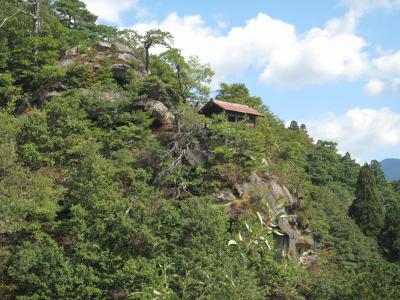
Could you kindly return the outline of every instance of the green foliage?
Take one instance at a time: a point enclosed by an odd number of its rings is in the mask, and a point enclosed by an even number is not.
[[[209,89],[209,85],[214,74],[209,65],[201,65],[196,57],[192,57],[186,62],[179,49],[171,49],[161,54],[158,59],[154,59],[151,65],[151,73],[158,76],[164,82],[168,83],[170,89],[173,90],[178,91],[180,97],[186,101],[198,101],[203,102],[208,99]]]
[[[400,222],[399,218],[400,210],[400,196],[396,199],[392,199],[394,200],[386,206],[385,224],[382,231],[381,236],[381,240],[385,251],[390,259],[399,262],[400,260]]]
[[[400,181],[393,181],[391,184],[394,192],[398,194],[396,195],[400,195]]]
[[[339,164],[340,156],[337,152],[336,143],[324,141],[318,141],[316,145],[315,150],[309,156],[309,162],[306,170],[310,174],[313,184],[318,185],[323,185],[335,180],[338,176],[339,170]]]
[[[158,45],[162,46],[169,47],[171,43],[173,38],[171,34],[169,32],[165,32],[159,29],[152,29],[148,31],[142,36],[140,35],[139,34],[138,39],[143,46],[145,57],[144,56],[145,65],[145,69],[148,74],[150,70],[150,68],[149,70],[150,64],[150,49]],[[134,37],[137,38],[137,36]]]
[[[360,270],[353,272],[345,273],[340,270],[325,272],[317,281],[309,296],[309,299],[385,299],[387,300],[399,298],[399,290],[400,284],[398,280],[399,265],[380,261],[371,261]]]
[[[102,64],[102,65],[96,73],[96,74],[93,80],[96,83],[100,83],[108,85],[113,83],[115,82],[112,70],[112,64],[110,60],[106,59]]]
[[[0,297],[6,299],[355,299],[398,299],[400,190],[398,183],[388,184],[377,162],[371,162],[371,170],[363,167],[357,180],[360,167],[349,155],[339,155],[335,143],[320,141],[314,144],[305,127],[293,121],[288,128],[265,106],[260,98],[252,96],[244,84],[222,84],[216,99],[249,105],[262,113],[255,128],[246,127],[246,120],[231,124],[223,114],[209,119],[197,113],[196,105],[207,100],[213,73],[209,66],[200,64],[197,58],[184,58],[179,49],[171,48],[171,34],[153,29],[142,36],[132,30],[119,31],[111,27],[95,24],[96,18],[80,0],[41,1],[40,28],[29,13],[34,13],[34,1],[3,0],[0,9],[1,20],[20,9],[27,11],[10,18],[0,29]],[[287,226],[304,231],[310,230],[315,242],[313,249],[320,261],[311,269],[301,268],[296,260],[288,261],[274,245],[272,235],[286,237],[280,228],[282,219],[287,217]],[[123,43],[138,55],[130,73],[122,80],[116,80],[112,70],[113,59],[104,59],[101,66],[97,65],[93,44],[99,40]],[[263,186],[253,189],[228,205],[215,204],[215,192],[225,191],[240,194],[241,185],[246,185],[252,172],[270,183],[285,184],[296,199],[292,204],[277,203],[273,207],[268,200],[273,191]],[[150,99],[168,109],[170,126],[158,128],[162,114],[157,109],[139,110],[137,103]],[[81,62],[62,67],[59,60],[70,47],[79,48]],[[151,55],[149,50],[158,44],[167,48],[163,53]],[[235,203],[241,203],[240,209],[232,214]],[[352,202],[350,212],[356,223],[347,215]]]
[[[357,183],[356,193],[356,197],[349,209],[349,214],[367,236],[377,237],[380,231],[383,227],[384,219],[384,209],[382,199],[379,194],[376,185],[375,178],[368,164],[366,164],[361,168]]]
[[[332,185],[329,187],[318,188],[312,195],[312,203],[307,209],[307,214],[310,220],[310,228],[314,234],[315,241],[323,248],[327,248],[334,252],[329,256],[329,261],[339,264],[341,270],[349,271],[353,270],[369,261],[379,257],[376,241],[370,238],[364,236],[359,228],[347,214],[348,208],[353,196],[344,189],[338,186]]]
[[[261,99],[262,98],[250,96],[250,93],[247,87],[242,83],[236,83],[232,84],[220,83],[220,89],[217,94],[216,99],[222,100],[230,102],[243,104],[248,105],[253,108],[261,110],[265,109],[265,108]]]
[[[66,68],[66,74],[64,79],[64,83],[67,87],[72,88],[81,88],[85,87],[88,81],[88,78],[89,68],[85,65],[74,64]]]
[[[11,74],[9,73],[1,73],[0,76],[0,106],[13,106],[19,97],[19,90],[17,86],[15,85],[15,81]]]
[[[213,164],[234,163],[239,165],[245,171],[260,166],[264,153],[265,141],[262,132],[257,130],[249,130],[245,120],[241,122],[235,123],[230,122],[223,116],[216,116],[214,122],[208,126],[212,136],[210,140],[212,146],[210,163]]]
[[[86,9],[86,5],[82,2],[78,0],[58,0],[53,2],[53,6],[55,10],[60,16],[60,21],[68,27],[73,28],[83,28],[90,24],[94,24],[97,19],[97,17],[91,13]]]

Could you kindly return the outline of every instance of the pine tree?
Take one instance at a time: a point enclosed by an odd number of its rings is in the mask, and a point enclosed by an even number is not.
[[[386,204],[387,212],[385,218],[385,225],[382,231],[380,241],[383,247],[382,247],[387,256],[390,260],[400,262],[400,218],[399,220],[400,212],[400,198],[391,198],[389,203]]]
[[[349,214],[351,217],[358,225],[365,235],[373,237],[377,237],[384,224],[384,209],[382,200],[377,189],[375,178],[367,162],[360,170],[356,187],[356,197],[349,209]]]
[[[295,131],[299,131],[300,129],[299,125],[298,125],[297,121],[293,120],[292,120],[288,128],[291,130]]]
[[[97,17],[88,11],[84,2],[77,0],[59,0],[54,2],[54,7],[56,11],[61,17],[61,21],[65,24],[70,28],[79,28],[84,27],[91,24],[94,24],[97,19]]]

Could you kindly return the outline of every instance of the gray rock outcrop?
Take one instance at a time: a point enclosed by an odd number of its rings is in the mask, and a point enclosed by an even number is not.
[[[113,64],[111,68],[114,76],[114,78],[122,80],[122,79],[126,78],[126,77],[131,70],[131,67],[127,64]]]
[[[145,75],[146,71],[143,63],[139,56],[127,46],[119,43],[112,43],[99,41],[86,53],[83,54],[79,53],[78,47],[76,47],[66,50],[64,56],[59,63],[60,66],[65,67],[75,64],[84,64],[88,66],[93,70],[100,68],[104,61],[107,59],[111,60],[113,73],[116,79],[120,80],[125,78],[127,74],[131,71],[134,65],[135,72],[140,75]]]
[[[154,100],[146,100],[144,101],[139,101],[134,103],[134,107],[139,108],[145,110],[152,110],[154,118],[159,122],[160,127],[164,127],[167,128],[173,125],[174,123],[175,117],[170,111],[167,106],[160,101]]]
[[[231,191],[227,190],[226,191],[222,191],[214,194],[214,196],[218,201],[220,203],[227,204],[235,200],[236,198],[234,194]]]
[[[297,206],[300,200],[291,194],[285,185],[279,183],[278,179],[269,174],[264,174],[262,177],[256,173],[252,173],[246,182],[235,185],[235,192],[240,198],[246,195],[252,195],[257,194],[257,198],[262,199],[259,201],[266,201],[271,210],[277,213],[284,212],[287,216],[276,220],[278,227],[284,234],[283,236],[275,235],[274,238],[276,248],[282,251],[287,257],[294,258],[298,258],[305,252],[311,249],[314,243],[313,239],[309,231],[299,228],[296,221],[296,216],[288,214],[282,206],[282,201],[289,206]],[[224,195],[229,194],[225,190],[224,194],[219,193],[214,195],[218,202],[221,198],[228,200],[228,197],[223,197]]]
[[[104,52],[111,51],[112,49],[112,44],[107,42],[99,41],[92,47],[92,48],[98,51],[99,52]]]
[[[299,259],[300,265],[309,270],[311,269],[315,269],[318,265],[319,259],[317,254],[312,250],[307,250],[309,251],[304,252]]]

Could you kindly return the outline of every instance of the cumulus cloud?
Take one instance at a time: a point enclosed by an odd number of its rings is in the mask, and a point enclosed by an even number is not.
[[[379,74],[383,77],[396,77],[400,78],[400,51],[396,51],[398,52],[387,54],[373,60],[372,63],[373,66]]]
[[[343,152],[349,152],[359,158],[371,157],[377,150],[381,151],[391,149],[400,146],[400,113],[395,112],[388,108],[384,108],[377,110],[356,108],[348,111],[345,115],[339,116],[333,114],[319,120],[312,120],[305,123],[311,135],[316,139],[331,140],[338,143],[338,148]]]
[[[372,96],[377,96],[385,93],[386,94],[396,94],[400,93],[400,78],[393,78],[395,79],[388,80],[385,82],[378,79],[371,80],[365,85],[364,90],[366,93]]]
[[[258,72],[260,82],[270,85],[286,87],[319,84],[337,80],[369,80],[363,90],[370,95],[400,92],[400,51],[382,55],[372,60],[368,56],[367,52],[368,43],[360,36],[355,33],[359,18],[368,11],[380,7],[391,8],[400,6],[400,0],[341,0],[349,9],[345,16],[327,21],[325,26],[312,28],[305,32],[297,32],[295,27],[291,24],[262,13],[251,19],[241,26],[229,28],[222,16],[216,16],[218,22],[215,27],[208,26],[200,15],[183,16],[173,13],[161,21],[150,21],[136,24],[132,27],[141,32],[154,28],[160,28],[173,34],[175,38],[175,46],[181,49],[184,56],[197,55],[202,63],[210,63],[216,73],[213,84],[215,86],[221,81],[229,79],[241,79],[249,69]],[[139,4],[139,0],[83,0],[91,11],[98,15],[101,20],[121,25],[121,15],[129,10],[137,14],[145,14]]]
[[[383,81],[376,79],[372,80],[371,80],[366,84],[364,89],[367,94],[372,95],[378,95],[384,92],[386,88],[385,84]]]
[[[202,17],[198,15],[182,17],[176,14],[169,15],[163,21],[136,24],[133,28],[142,31],[155,27],[171,32],[175,38],[175,46],[181,49],[184,55],[197,55],[203,63],[210,63],[214,69],[219,80],[223,80],[230,75],[239,75],[250,69],[259,70],[261,81],[267,84],[275,84],[285,86],[294,86],[326,82],[331,80],[359,78],[366,70],[368,63],[368,56],[364,50],[366,43],[362,38],[352,33],[357,18],[356,14],[350,12],[343,18],[329,21],[324,28],[313,28],[305,33],[297,33],[293,25],[261,13],[246,22],[243,26],[233,27],[225,34],[220,34],[218,28],[213,28],[206,25]]]
[[[371,95],[379,95],[383,93],[396,93],[400,92],[400,51],[397,52],[385,54],[371,61],[371,73],[378,79],[374,79],[368,82],[364,88],[367,93]]]
[[[262,80],[267,83],[277,82],[278,83],[302,85],[301,84],[321,83],[337,79],[355,79],[361,77],[368,65],[368,55],[362,51],[366,44],[363,39],[350,33],[337,32],[328,27],[324,29],[315,28],[309,31],[304,38],[298,39],[290,47],[279,49],[272,54],[271,59],[261,76]]]
[[[138,0],[83,0],[86,4],[88,9],[93,13],[98,16],[100,20],[106,21],[112,23],[121,24],[121,14],[127,11],[134,9],[141,11],[143,10],[138,7]]]

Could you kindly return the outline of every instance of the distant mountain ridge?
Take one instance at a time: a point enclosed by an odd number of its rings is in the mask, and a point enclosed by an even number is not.
[[[386,178],[390,181],[395,180],[400,180],[400,159],[396,159],[392,158],[391,159],[387,159],[383,160],[380,164],[382,169],[385,174]]]

